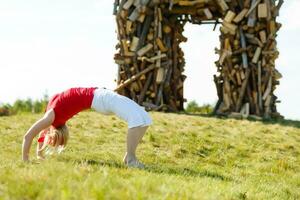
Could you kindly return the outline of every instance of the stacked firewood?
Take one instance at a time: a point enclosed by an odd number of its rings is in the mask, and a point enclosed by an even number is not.
[[[276,34],[281,26],[276,20],[283,0],[170,0],[115,0],[114,13],[116,17],[119,43],[117,46],[118,52],[115,56],[115,61],[119,67],[116,91],[151,109],[158,110],[178,111],[183,109],[183,104],[185,100],[183,96],[183,85],[186,77],[183,73],[185,65],[184,54],[179,45],[188,40],[183,36],[184,26],[187,22],[201,25],[209,23],[220,24],[220,48],[215,50],[220,59],[216,61],[217,73],[214,77],[219,100],[215,108],[216,114],[244,117],[252,116],[267,117],[273,117],[280,116],[276,109],[277,98],[274,94],[274,90],[279,83],[280,74],[275,68],[275,61],[279,54],[276,45]]]

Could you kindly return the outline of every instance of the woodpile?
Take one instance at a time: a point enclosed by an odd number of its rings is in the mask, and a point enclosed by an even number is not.
[[[185,65],[184,54],[179,45],[188,40],[183,34],[185,23],[201,24],[214,23],[215,27],[220,24],[220,48],[214,49],[220,58],[216,63],[217,73],[214,77],[219,100],[215,108],[216,114],[238,117],[256,116],[261,117],[276,117],[280,116],[276,109],[277,97],[273,94],[282,75],[275,69],[275,61],[279,54],[276,45],[276,35],[281,26],[276,20],[283,0],[177,0],[115,0],[114,9],[117,25],[119,43],[116,47],[118,52],[115,56],[115,61],[119,67],[116,91],[151,109],[156,110],[178,111],[183,110],[183,104],[185,100],[183,96],[183,87],[186,76],[183,74]]]

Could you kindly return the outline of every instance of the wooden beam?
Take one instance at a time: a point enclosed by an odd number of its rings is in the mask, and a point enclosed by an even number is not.
[[[147,73],[152,70],[156,67],[153,63],[152,65],[151,65],[142,71],[133,76],[125,81],[117,87],[114,91],[119,91],[131,83],[136,80],[141,76]]]

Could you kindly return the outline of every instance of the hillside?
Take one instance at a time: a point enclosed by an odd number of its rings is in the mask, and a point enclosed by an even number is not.
[[[59,156],[53,156],[44,161],[35,160],[34,154],[35,144],[31,151],[31,163],[24,164],[21,160],[21,144],[23,134],[40,115],[26,114],[8,117],[0,117],[0,199],[148,199],[300,199],[300,122],[291,121],[266,122],[215,118],[206,116],[179,114],[151,113],[154,123],[148,131],[138,149],[138,156],[147,166],[146,170],[126,169],[121,163],[125,150],[126,124],[113,116],[106,116],[93,112],[84,112],[69,121],[69,127],[71,135],[69,144],[65,151]]]

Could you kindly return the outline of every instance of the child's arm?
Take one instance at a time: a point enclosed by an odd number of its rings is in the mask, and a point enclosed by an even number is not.
[[[38,142],[37,145],[36,154],[38,159],[44,159],[44,157],[43,153],[39,151],[43,146],[43,143],[42,142]]]
[[[37,138],[39,138],[37,143],[36,154],[38,159],[44,159],[44,155],[43,154],[40,150],[44,145],[45,138],[46,134],[50,131],[50,128],[46,128],[48,129],[45,129],[39,133],[39,137]]]
[[[29,153],[32,141],[35,136],[41,131],[46,128],[47,128],[53,123],[55,116],[53,109],[52,109],[48,111],[47,111],[44,116],[32,125],[31,127],[24,136],[23,140],[22,151],[22,157],[23,161],[28,161],[29,159]]]

